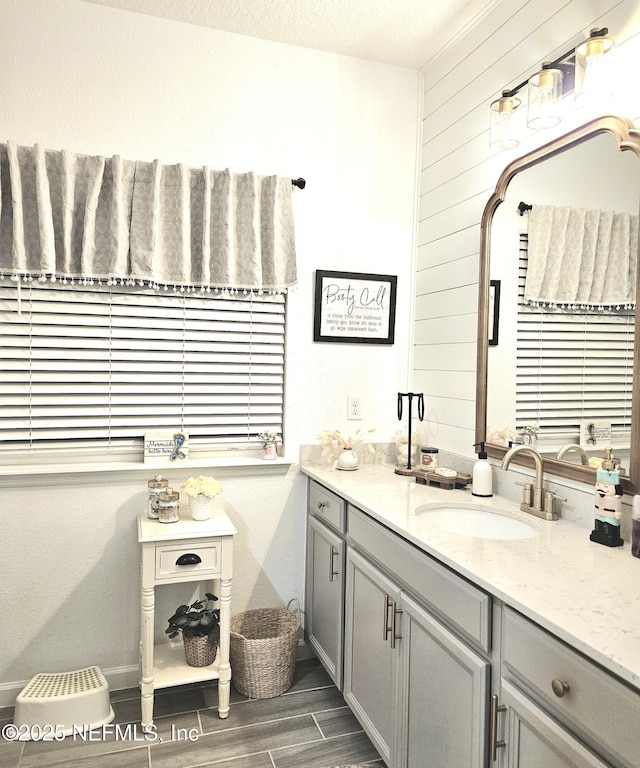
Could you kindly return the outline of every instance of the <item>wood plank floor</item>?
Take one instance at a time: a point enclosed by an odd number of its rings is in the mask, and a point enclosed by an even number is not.
[[[156,691],[154,712],[156,731],[154,742],[148,741],[140,727],[139,689],[112,692],[111,701],[116,716],[113,723],[86,734],[86,739],[76,736],[53,742],[13,742],[0,738],[0,768],[44,768],[57,766],[68,768],[188,768],[211,766],[226,768],[328,768],[358,764],[374,768],[384,768],[383,762],[328,676],[315,659],[298,663],[293,685],[286,694],[272,699],[247,700],[232,689],[230,716],[224,720],[217,718],[217,694],[215,683],[200,684]],[[0,726],[12,722],[12,709],[0,710]]]

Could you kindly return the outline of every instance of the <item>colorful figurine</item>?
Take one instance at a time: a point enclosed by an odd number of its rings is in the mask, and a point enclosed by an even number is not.
[[[611,449],[607,449],[608,457],[602,461],[602,467],[597,469],[596,474],[595,497],[595,527],[590,536],[590,540],[610,547],[623,546],[623,541],[620,535],[621,505],[621,498],[624,492],[620,483],[619,470],[613,468],[614,464],[611,458]]]

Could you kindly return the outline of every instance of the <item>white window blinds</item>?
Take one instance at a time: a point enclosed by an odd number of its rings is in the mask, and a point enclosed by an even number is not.
[[[202,294],[185,292],[177,295],[118,286],[64,286],[33,282],[18,287],[6,280],[0,283],[0,451],[17,452],[54,446],[141,447],[144,432],[180,429],[189,433],[191,445],[227,447],[257,443],[257,434],[265,430],[282,434],[284,386],[285,324],[286,296],[238,292]]]
[[[607,310],[584,313],[524,305],[524,288],[527,266],[527,235],[522,233],[520,248],[517,335],[516,406],[516,428],[520,433],[526,424],[539,423],[541,431],[540,437],[551,443],[579,442],[581,420],[600,420],[611,421],[613,440],[624,435],[628,444],[631,417],[634,339],[634,313],[628,310],[616,312]]]

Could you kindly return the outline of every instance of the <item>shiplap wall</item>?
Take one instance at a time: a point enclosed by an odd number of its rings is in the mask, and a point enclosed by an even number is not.
[[[554,6],[546,0],[504,0],[495,4],[472,30],[423,71],[424,93],[414,341],[413,388],[425,394],[425,419],[423,439],[443,450],[469,457],[474,455],[477,311],[480,229],[482,212],[502,170],[509,162],[577,126],[594,115],[576,107],[567,107],[567,116],[557,128],[529,133],[513,151],[496,153],[489,149],[489,104],[505,89],[517,85],[539,69],[543,61],[555,59],[587,37],[591,27],[606,26],[616,41],[616,51],[640,46],[640,4],[634,0],[570,0]],[[635,119],[638,105],[620,106],[620,97],[609,111]]]

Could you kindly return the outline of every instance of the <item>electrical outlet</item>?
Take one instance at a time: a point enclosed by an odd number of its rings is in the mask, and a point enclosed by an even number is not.
[[[360,395],[356,394],[348,394],[348,403],[347,420],[362,420],[362,399]]]

